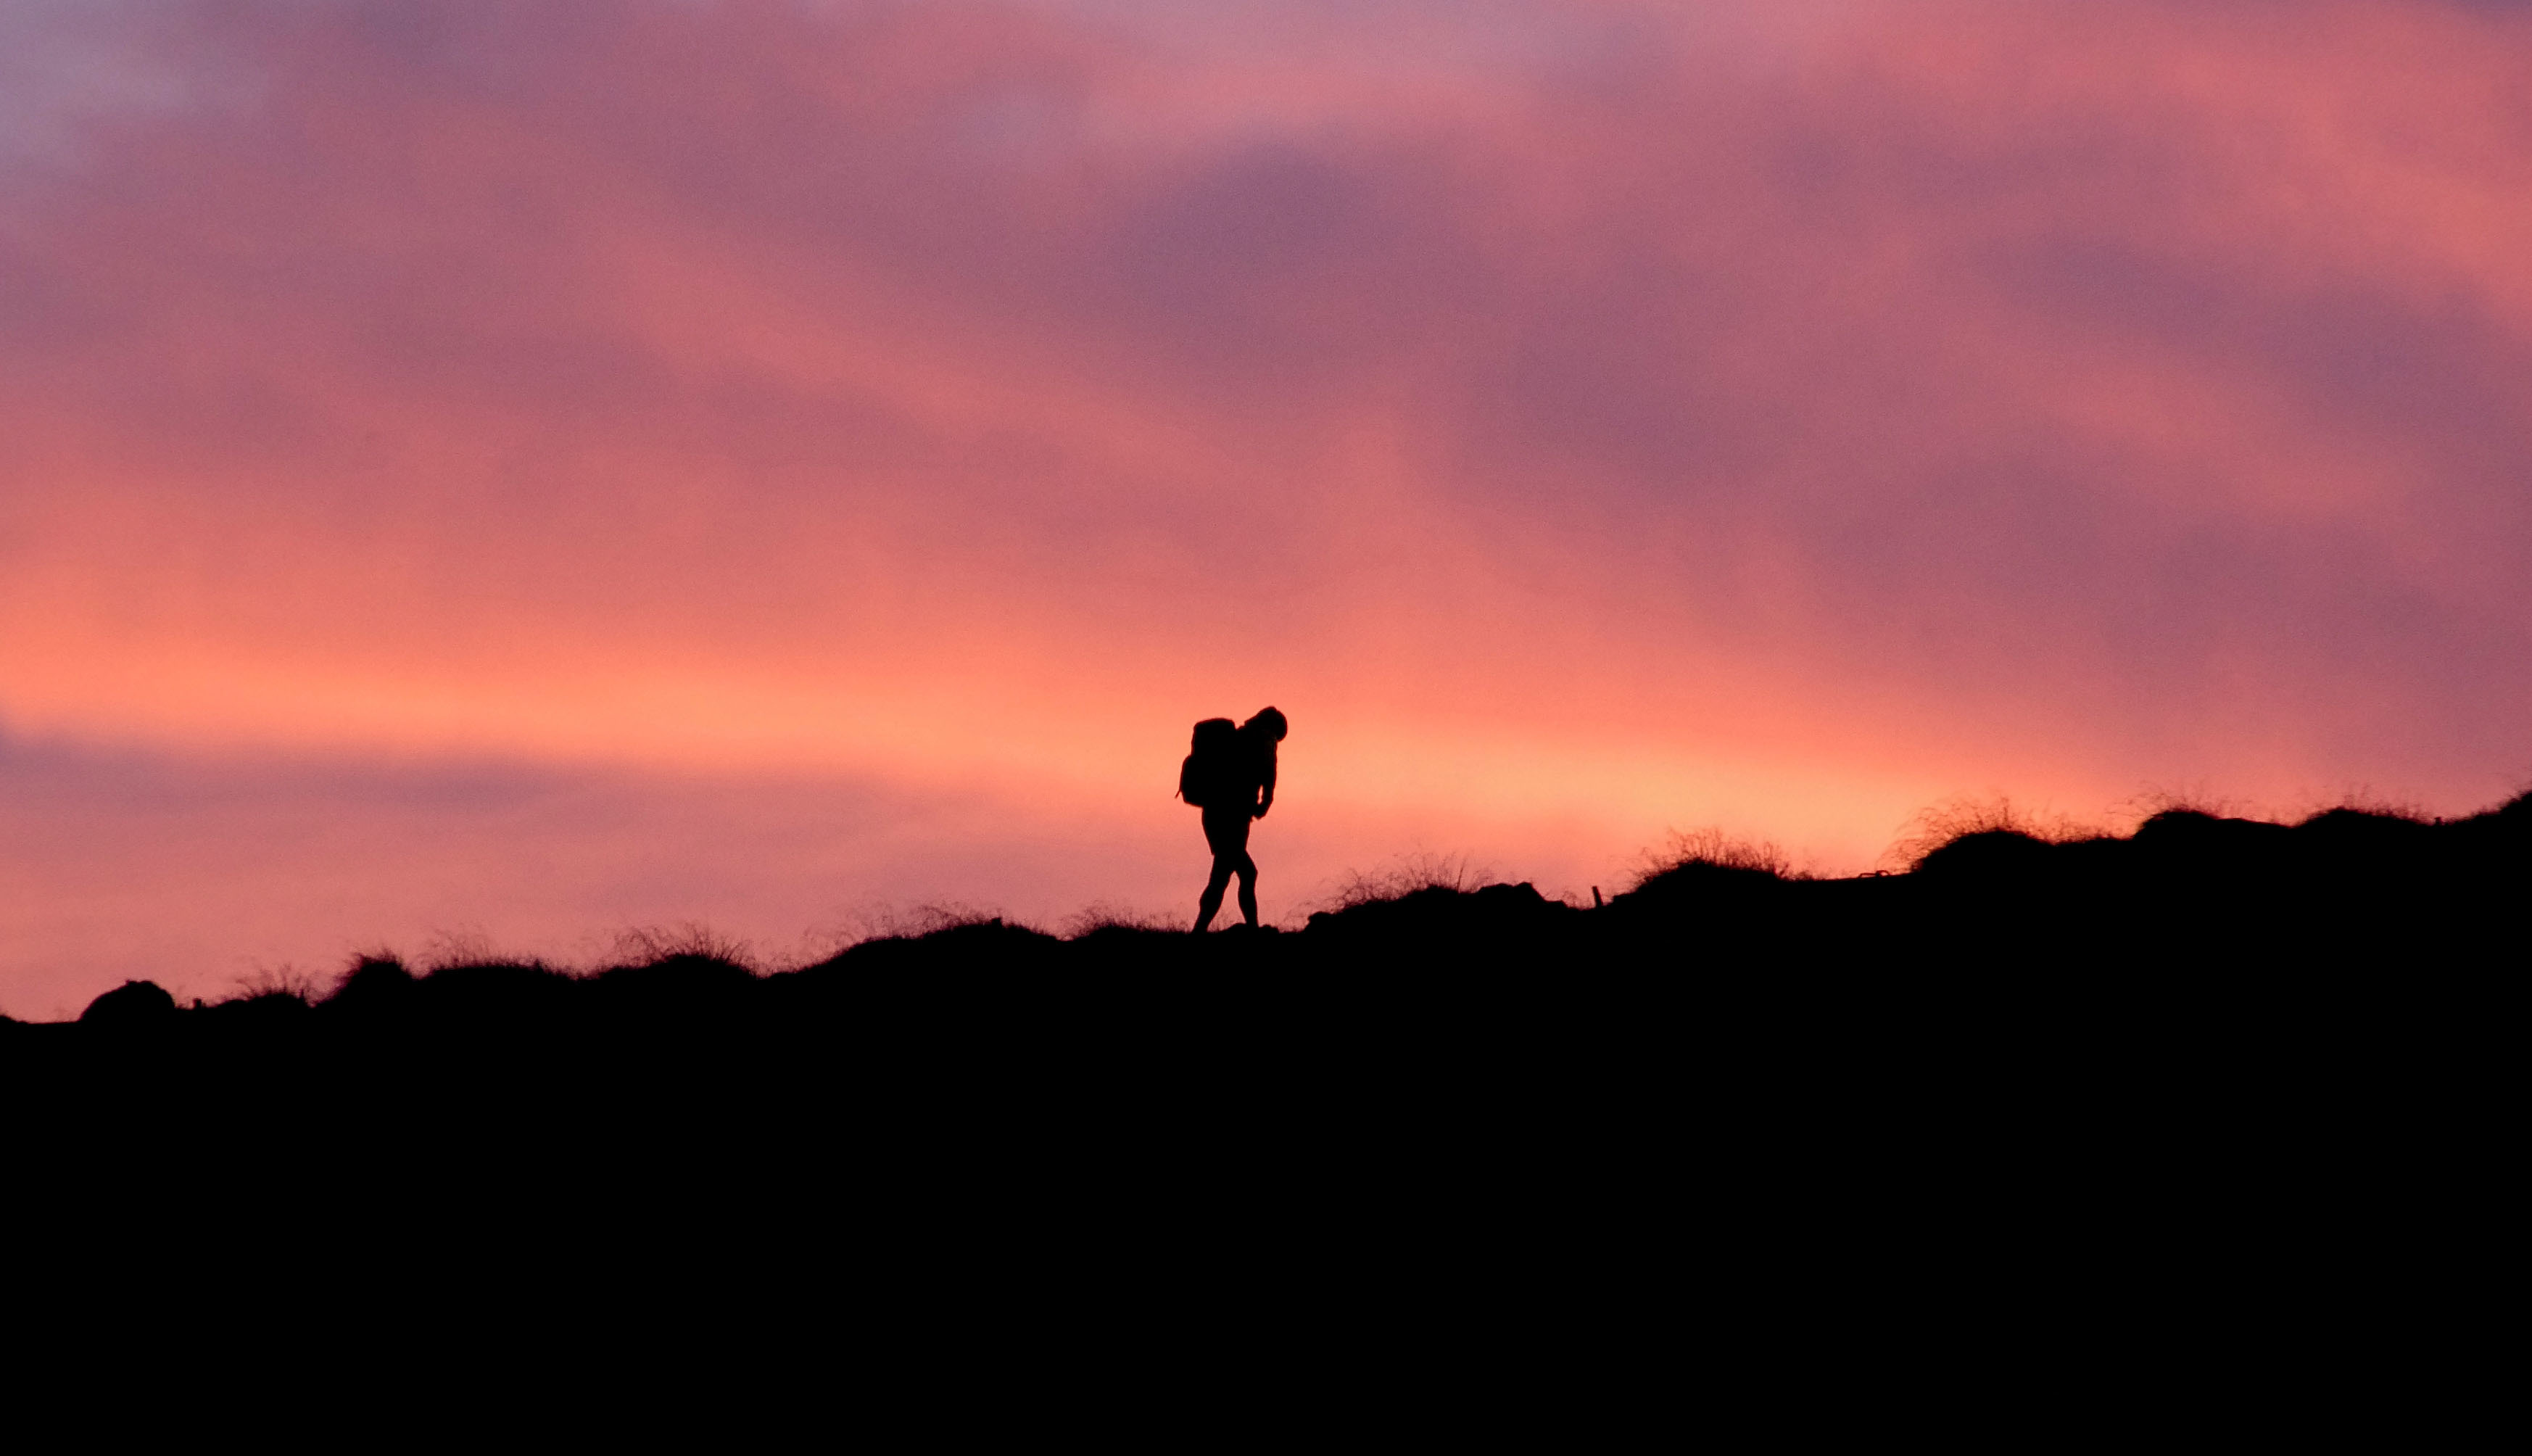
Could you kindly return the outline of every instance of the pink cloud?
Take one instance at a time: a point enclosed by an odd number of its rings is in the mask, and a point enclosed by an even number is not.
[[[1509,847],[1558,814],[1556,863],[1588,874],[1668,824],[1733,820],[1860,864],[1920,795],[1996,785],[2088,807],[2156,782],[2285,798],[2359,781],[2456,810],[2499,795],[2527,765],[2532,355],[2532,120],[2513,99],[2532,30],[2504,7],[1941,4],[1172,6],[626,6],[589,15],[425,5],[162,7],[44,15],[41,51],[150,85],[51,86],[1,123],[0,359],[0,719],[52,743],[146,744],[152,752],[509,758],[566,772],[827,776],[909,795],[976,793],[1057,824],[1163,776],[1185,719],[1276,701],[1294,712],[1331,813],[1363,840],[1314,860],[1377,860],[1419,825]],[[943,830],[939,862],[998,863],[990,829]]]

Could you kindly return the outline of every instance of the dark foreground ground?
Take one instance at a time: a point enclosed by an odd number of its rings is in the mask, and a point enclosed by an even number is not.
[[[764,1299],[810,1288],[830,1317],[882,1289],[929,1339],[961,1308],[1134,1311],[1150,1339],[1234,1318],[1306,1317],[1352,1361],[1380,1360],[1379,1290],[1434,1320],[1495,1329],[1511,1309],[1727,1334],[1745,1351],[1848,1340],[1898,1351],[1958,1317],[1985,1322],[1982,1361],[2045,1361],[2015,1333],[2154,1316],[2191,1360],[2221,1364],[2229,1330],[2352,1329],[2350,1321],[2503,1314],[2521,1148],[2531,796],[2460,822],[2334,811],[2291,828],[2175,811],[2124,838],[2052,844],[2003,832],[1957,839],[1906,874],[1821,882],[1692,861],[1594,910],[1547,902],[1525,885],[1423,891],[1316,917],[1300,932],[1098,930],[1067,941],[994,922],[858,945],[824,963],[771,976],[696,955],[575,977],[531,964],[360,965],[324,1000],[273,995],[182,1009],[146,985],[108,993],[76,1024],[0,1024],[0,1073],[24,1190],[65,1212],[182,1221],[245,1207],[317,1223],[360,1280],[491,1240],[509,1260],[549,1258],[623,1298],[659,1269],[719,1268]],[[1610,1356],[1647,1379],[1690,1347],[1652,1338]]]

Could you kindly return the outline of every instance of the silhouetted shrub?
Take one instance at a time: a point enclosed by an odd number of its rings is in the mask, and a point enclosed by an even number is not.
[[[1559,902],[1547,901],[1529,883],[1484,885],[1468,891],[1431,885],[1392,899],[1361,901],[1337,910],[1314,912],[1304,933],[1338,952],[1359,958],[1378,946],[1420,966],[1453,961],[1465,968],[1495,967],[1508,958],[1532,954],[1543,935],[1580,913]]]
[[[951,971],[1013,969],[1044,966],[1063,943],[1047,933],[995,918],[952,924],[916,936],[890,936],[861,942],[799,973],[805,975],[933,969]]]
[[[417,978],[401,961],[381,955],[363,955],[344,973],[325,1005],[356,1013],[381,1012],[404,1006],[417,988]]]
[[[439,966],[418,983],[419,1003],[442,1019],[459,1019],[492,1021],[504,1016],[547,1019],[565,1013],[576,982],[560,971],[540,963],[494,962]]]
[[[750,968],[731,960],[701,954],[677,954],[644,964],[615,966],[595,976],[593,988],[603,1006],[667,1015],[731,1005],[753,987],[757,977]]]
[[[2064,844],[2101,837],[2100,830],[2047,807],[2033,809],[2000,795],[1992,799],[1953,798],[1928,807],[1915,816],[1883,857],[1884,868],[1911,870],[1920,867],[1931,853],[1959,840],[1981,834],[2010,833],[2043,844]]]
[[[617,933],[613,958],[618,966],[644,966],[681,960],[717,962],[753,970],[753,952],[748,942],[721,934],[698,922],[688,922],[671,927],[635,927]]]
[[[1779,879],[1790,877],[1791,865],[1783,850],[1772,842],[1741,838],[1715,827],[1686,833],[1671,831],[1662,846],[1644,852],[1633,888],[1640,888],[1651,881],[1680,870],[1710,869],[1755,872]]]
[[[1761,865],[1726,863],[1699,858],[1678,862],[1641,878],[1633,890],[1621,894],[1611,903],[1624,905],[1633,912],[1657,907],[1683,910],[1771,893],[1786,882],[1775,868]]]
[[[1350,870],[1340,877],[1336,889],[1323,904],[1326,909],[1339,911],[1362,904],[1397,901],[1419,891],[1434,890],[1462,893],[1476,890],[1485,880],[1488,871],[1463,854],[1453,855],[1419,852],[1404,855],[1387,868],[1370,871]]]
[[[2172,809],[2157,813],[2138,826],[2129,843],[2148,860],[2203,873],[2255,873],[2292,852],[2292,830],[2267,821],[2217,816],[2198,810]]]
[[[2020,829],[1985,829],[1957,836],[1923,855],[1914,872],[1930,880],[2023,878],[2041,872],[2047,863],[2052,844]]]
[[[2293,828],[2299,836],[2346,850],[2388,850],[2420,844],[2432,825],[2408,815],[2340,807],[2317,813]]]
[[[312,1012],[313,1008],[304,996],[289,991],[273,990],[235,997],[202,1009],[202,1014],[212,1021],[223,1024],[248,1024],[272,1027],[295,1022]]]
[[[1147,911],[1099,902],[1062,922],[1061,937],[1067,941],[1077,941],[1107,931],[1174,933],[1185,927],[1185,917],[1181,914]]]

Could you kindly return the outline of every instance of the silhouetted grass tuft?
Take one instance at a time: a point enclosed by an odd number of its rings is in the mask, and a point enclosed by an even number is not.
[[[748,942],[720,934],[699,923],[688,922],[672,927],[636,927],[617,932],[608,969],[615,969],[677,959],[711,961],[754,969],[757,963],[753,947]]]
[[[2051,844],[2078,843],[2106,837],[2105,830],[2044,805],[2037,807],[2015,803],[2007,794],[1987,798],[1954,797],[1928,807],[1903,827],[1900,837],[1883,855],[1884,868],[1911,871],[1921,868],[1931,855],[1962,841],[1977,840],[1983,847],[1970,849],[1971,854],[2013,853],[2017,850],[1997,847],[2022,842]]]
[[[1706,829],[1685,834],[1673,830],[1665,845],[1642,854],[1633,885],[1613,902],[1629,913],[1640,913],[1657,903],[1680,911],[1693,905],[1706,906],[1718,897],[1746,896],[1771,890],[1793,878],[1789,860],[1775,844],[1734,837],[1719,829]]]
[[[1397,900],[1419,891],[1441,890],[1464,894],[1479,887],[1491,873],[1490,868],[1475,863],[1467,855],[1419,851],[1402,855],[1388,867],[1369,871],[1350,870],[1340,876],[1335,889],[1322,903],[1327,910],[1341,910],[1364,904]]]
[[[1144,933],[1167,933],[1183,929],[1187,915],[1163,913],[1098,903],[1065,919],[1059,934],[1065,940],[1076,940],[1104,932]]]

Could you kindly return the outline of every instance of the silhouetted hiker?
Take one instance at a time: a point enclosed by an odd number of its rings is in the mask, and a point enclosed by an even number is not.
[[[1236,874],[1239,882],[1238,901],[1246,925],[1257,926],[1256,867],[1246,848],[1250,821],[1264,816],[1273,802],[1277,765],[1277,744],[1287,735],[1288,722],[1278,710],[1268,706],[1242,726],[1226,719],[1210,719],[1195,725],[1190,753],[1182,765],[1179,793],[1183,800],[1201,808],[1204,833],[1214,856],[1210,878],[1201,898],[1195,932],[1205,932],[1218,912],[1228,881]]]

